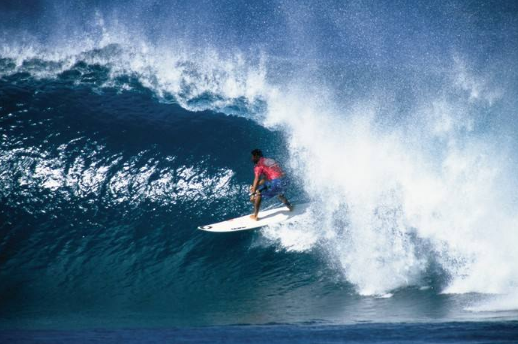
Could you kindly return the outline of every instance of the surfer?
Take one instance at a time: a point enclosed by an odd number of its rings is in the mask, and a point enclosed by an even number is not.
[[[292,211],[293,207],[286,198],[284,194],[288,185],[288,181],[283,171],[276,161],[272,159],[263,157],[262,151],[259,149],[254,149],[251,153],[251,159],[254,164],[254,181],[250,188],[251,195],[250,200],[254,205],[254,214],[250,215],[251,219],[258,220],[258,215],[262,199],[268,199],[277,196],[281,202],[287,206],[290,211]]]

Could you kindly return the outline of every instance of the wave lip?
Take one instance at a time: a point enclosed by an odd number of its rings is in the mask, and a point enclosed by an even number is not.
[[[200,111],[209,110],[243,116],[257,116],[264,112],[265,108],[264,94],[267,90],[264,61],[260,58],[256,64],[251,64],[239,55],[225,59],[213,51],[196,54],[187,54],[181,52],[122,45],[116,42],[102,46],[68,54],[59,54],[43,51],[36,52],[31,49],[5,49],[0,55],[0,76],[7,76],[19,73],[27,73],[37,79],[59,79],[68,81],[74,85],[81,84],[90,85],[96,88],[112,88],[127,90],[140,86],[150,90],[163,102],[174,102],[191,111]]]

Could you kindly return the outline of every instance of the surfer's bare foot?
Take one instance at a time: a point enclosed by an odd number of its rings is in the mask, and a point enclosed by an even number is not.
[[[293,211],[294,207],[292,206],[294,205],[288,204],[286,205],[290,212]]]
[[[257,221],[258,220],[258,216],[256,215],[250,215],[250,218],[253,220]]]

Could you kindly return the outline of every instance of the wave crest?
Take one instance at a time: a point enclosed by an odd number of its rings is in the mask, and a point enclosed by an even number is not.
[[[260,56],[254,64],[237,53],[225,59],[214,51],[209,50],[198,53],[156,49],[145,46],[127,46],[115,43],[111,43],[104,46],[80,51],[71,50],[70,54],[50,52],[31,47],[15,48],[5,47],[0,54],[0,77],[12,76],[21,73],[26,73],[37,79],[57,79],[76,85],[88,85],[100,90],[104,88],[114,88],[124,90],[143,88],[151,90],[161,101],[177,103],[187,110],[194,111],[212,110],[229,114],[245,116],[260,116],[265,111],[266,71],[264,58]]]

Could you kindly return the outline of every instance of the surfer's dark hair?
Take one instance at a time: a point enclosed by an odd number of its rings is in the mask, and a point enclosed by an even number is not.
[[[261,150],[259,149],[255,149],[251,151],[251,154],[254,156],[263,157],[263,154]]]

